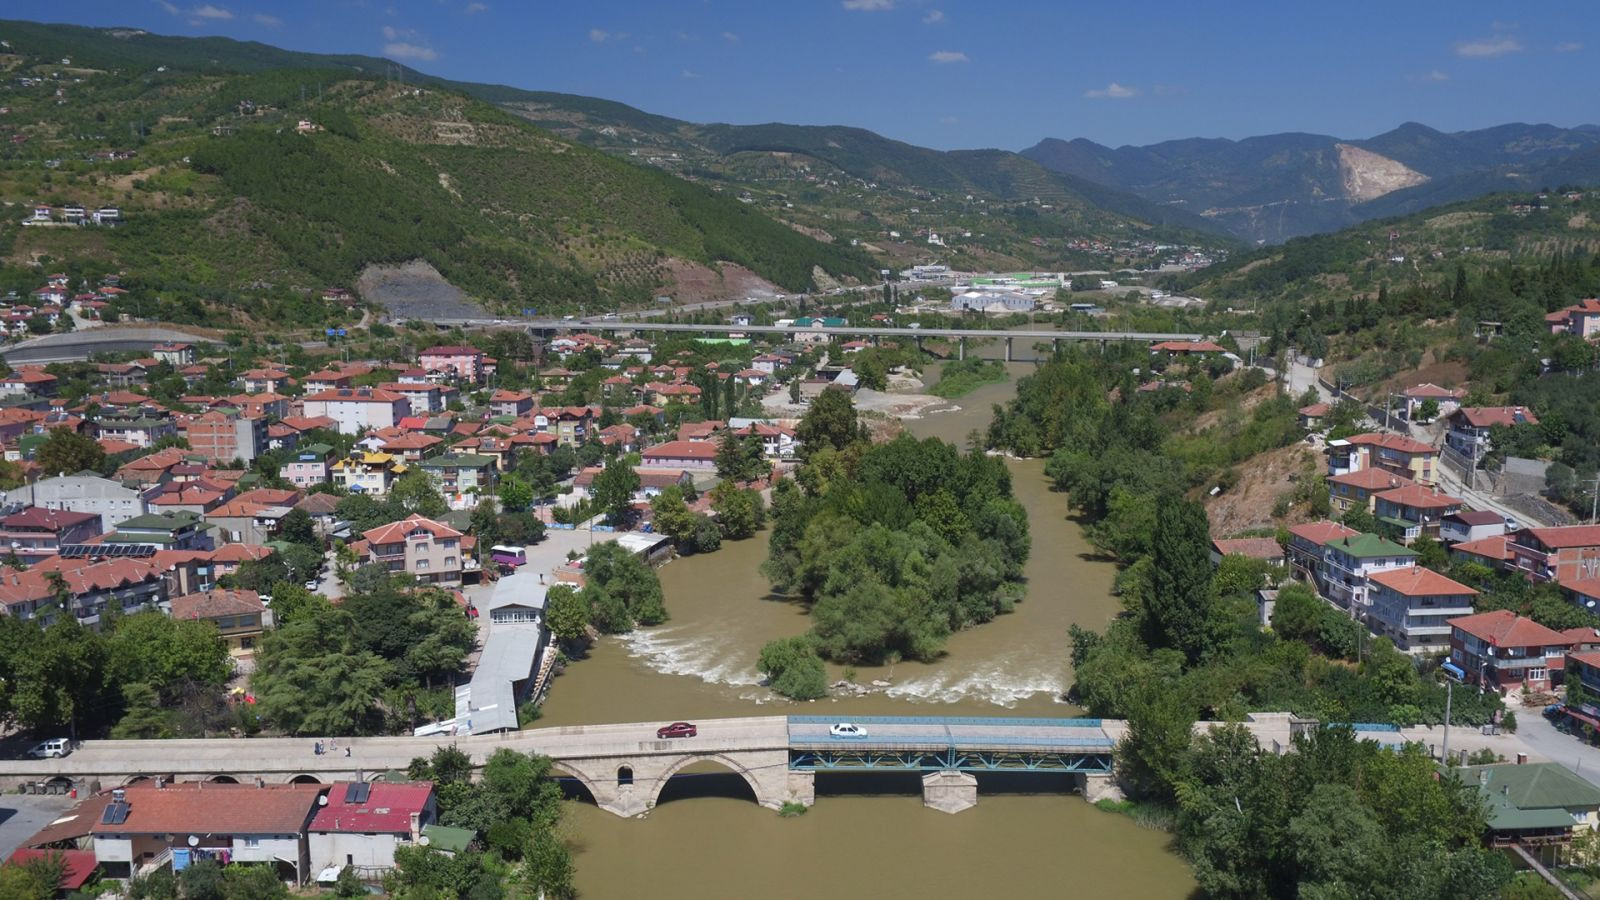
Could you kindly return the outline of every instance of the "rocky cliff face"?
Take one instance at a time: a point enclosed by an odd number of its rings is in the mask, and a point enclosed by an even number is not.
[[[1336,144],[1339,155],[1339,168],[1344,195],[1350,202],[1359,203],[1378,198],[1392,192],[1427,182],[1430,178],[1398,161],[1347,143]]]

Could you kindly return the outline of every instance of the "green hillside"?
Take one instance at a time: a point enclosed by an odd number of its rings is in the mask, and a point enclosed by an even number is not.
[[[815,270],[845,280],[871,277],[877,265],[862,251],[813,239],[718,191],[561,140],[486,102],[438,88],[416,88],[359,71],[356,56],[338,68],[269,69],[278,52],[259,45],[157,38],[76,40],[78,30],[0,25],[12,49],[0,98],[14,139],[0,151],[0,197],[10,209],[0,224],[0,251],[11,265],[126,271],[124,280],[153,305],[139,314],[197,318],[193,302],[162,304],[184,293],[268,319],[328,315],[304,296],[327,285],[349,287],[367,264],[425,259],[470,296],[493,308],[590,309],[640,302],[672,288],[676,271],[733,262],[788,291],[811,289]],[[21,227],[34,203],[120,206],[126,224],[116,229]],[[205,73],[209,50],[241,50],[229,64],[252,72]],[[131,158],[95,158],[102,151],[132,152]],[[31,288],[20,274],[5,279]],[[315,127],[297,134],[302,119]]]

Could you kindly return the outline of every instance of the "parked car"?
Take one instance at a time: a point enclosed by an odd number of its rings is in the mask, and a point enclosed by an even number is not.
[[[852,723],[836,723],[830,727],[830,736],[837,738],[856,738],[863,739],[869,736],[864,726]]]
[[[41,742],[28,750],[27,755],[36,759],[59,758],[68,755],[71,751],[71,742],[65,738],[57,738]]]
[[[662,727],[657,730],[658,739],[689,738],[697,736],[697,728],[694,724],[685,722],[677,722]]]

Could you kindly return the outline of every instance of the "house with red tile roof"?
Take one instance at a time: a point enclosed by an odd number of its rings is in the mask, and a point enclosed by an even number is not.
[[[1169,358],[1177,356],[1197,355],[1227,352],[1225,348],[1211,341],[1186,341],[1176,340],[1156,343],[1151,345],[1150,353],[1165,353]]]
[[[1298,577],[1316,585],[1322,593],[1322,564],[1327,544],[1337,539],[1356,536],[1359,532],[1338,522],[1325,520],[1289,526],[1290,540],[1285,552],[1291,571]]]
[[[1408,545],[1419,537],[1426,536],[1436,539],[1439,535],[1442,518],[1461,509],[1466,501],[1415,484],[1397,487],[1374,495],[1374,514],[1379,521],[1396,530],[1404,543]]]
[[[1211,543],[1211,563],[1218,566],[1224,557],[1237,554],[1253,559],[1261,560],[1275,566],[1282,566],[1285,561],[1285,551],[1274,538],[1254,537],[1253,538],[1213,539]]]
[[[228,646],[230,655],[237,657],[252,654],[256,644],[269,622],[270,613],[256,591],[215,588],[209,591],[193,593],[173,598],[170,607],[171,618],[209,621],[215,625],[221,638]]]
[[[345,434],[357,434],[394,425],[410,413],[410,405],[406,398],[393,392],[371,388],[342,388],[307,395],[302,401],[304,416],[309,417],[326,417],[334,420],[338,431]]]
[[[1479,563],[1497,569],[1508,568],[1512,558],[1507,539],[1503,534],[1456,544],[1450,548],[1451,557]]]
[[[683,441],[714,441],[718,439],[717,433],[727,427],[727,423],[722,420],[706,420],[698,422],[684,422],[678,426],[677,439]]]
[[[1405,416],[1410,421],[1419,421],[1421,406],[1431,399],[1438,405],[1439,415],[1448,416],[1460,407],[1460,401],[1467,395],[1464,389],[1447,389],[1428,382],[1404,389],[1401,394],[1405,404]]]
[[[1450,644],[1451,619],[1471,615],[1476,590],[1429,569],[1416,565],[1404,567],[1382,569],[1367,574],[1369,605],[1366,618],[1374,633],[1392,638],[1397,648],[1409,653],[1422,653],[1443,649]]]
[[[159,606],[166,598],[166,585],[161,568],[149,560],[125,557],[86,563],[84,559],[63,560],[58,556],[51,556],[24,571],[0,572],[0,601],[6,608],[6,614],[22,618],[40,617],[52,621],[57,600],[50,573],[59,573],[72,597],[67,611],[77,616],[80,623],[94,627],[111,604],[128,613]]]
[[[1540,528],[1522,528],[1507,536],[1507,549],[1510,555],[1509,567],[1523,571],[1534,581],[1555,581],[1565,584],[1600,577],[1600,525],[1576,525],[1571,526]]]
[[[715,458],[718,448],[716,442],[675,440],[662,443],[645,449],[641,454],[643,465],[653,468],[668,469],[685,469],[693,471],[715,471]]]
[[[62,864],[61,878],[57,885],[58,896],[77,892],[99,873],[101,869],[93,851],[80,849],[34,849],[25,848],[15,850],[7,860],[6,864],[24,866],[31,863],[53,861]]]
[[[1491,450],[1490,433],[1494,427],[1514,427],[1524,425],[1539,425],[1539,420],[1529,408],[1518,406],[1499,407],[1461,407],[1449,416],[1446,445],[1474,461],[1484,456]]]
[[[1590,340],[1600,336],[1600,299],[1586,298],[1573,305],[1549,314],[1545,318],[1552,334],[1568,333]]]
[[[534,408],[535,397],[531,392],[497,389],[491,393],[489,400],[489,407],[491,415],[495,417],[509,416],[515,418],[526,414]]]
[[[1328,445],[1329,466],[1328,475],[1333,476],[1369,469],[1379,469],[1424,485],[1433,485],[1438,464],[1439,450],[1427,444],[1403,436],[1383,433],[1367,433],[1344,440],[1330,441]]]
[[[374,563],[391,572],[411,574],[424,583],[457,584],[461,582],[464,563],[462,533],[448,526],[414,513],[405,519],[364,532],[356,553],[364,562]]]
[[[164,853],[183,854],[185,864],[199,858],[226,859],[233,863],[263,863],[272,867],[282,879],[303,885],[311,875],[307,829],[329,787],[316,784],[227,784],[207,782],[166,783],[144,781],[101,795],[111,812],[103,813],[92,827],[94,855],[112,878],[127,878]]]
[[[473,347],[461,345],[443,345],[426,348],[419,355],[419,366],[431,375],[441,376],[446,379],[457,379],[470,384],[478,384],[483,380],[486,358],[483,352]]]
[[[1444,515],[1440,521],[1440,539],[1449,544],[1462,543],[1505,534],[1505,518],[1499,513],[1491,511],[1460,510]]]
[[[1551,685],[1550,672],[1562,670],[1566,655],[1573,645],[1572,638],[1505,609],[1450,619],[1450,661],[1460,670],[1464,681],[1504,693],[1509,690],[1525,688],[1535,691],[1548,691]]]
[[[438,810],[434,785],[429,782],[373,782],[336,782],[330,786],[326,804],[318,809],[308,828],[310,856],[315,869],[354,867],[361,872],[387,871],[394,868],[394,854],[397,847],[418,845],[424,828],[437,822]]]
[[[1416,486],[1408,478],[1380,469],[1368,468],[1332,476],[1325,479],[1329,487],[1331,509],[1340,517],[1357,507],[1373,511],[1376,496],[1381,493],[1409,486]]]
[[[1309,430],[1315,430],[1320,428],[1323,421],[1333,409],[1332,405],[1327,403],[1316,403],[1297,409],[1297,420],[1300,427]]]
[[[57,554],[62,545],[85,543],[103,532],[102,520],[99,514],[30,506],[20,511],[0,518],[0,548],[9,548],[9,553],[26,565],[31,565]]]

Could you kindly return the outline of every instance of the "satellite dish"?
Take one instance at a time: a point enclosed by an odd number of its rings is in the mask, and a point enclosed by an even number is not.
[[[200,839],[195,835],[191,835],[187,837],[187,842],[190,847],[196,847],[200,843]]]
[[[431,839],[428,835],[424,835],[419,838],[418,843],[422,846],[427,846],[431,843]]]
[[[328,802],[327,794],[319,794],[317,801],[319,806],[326,806]]]

